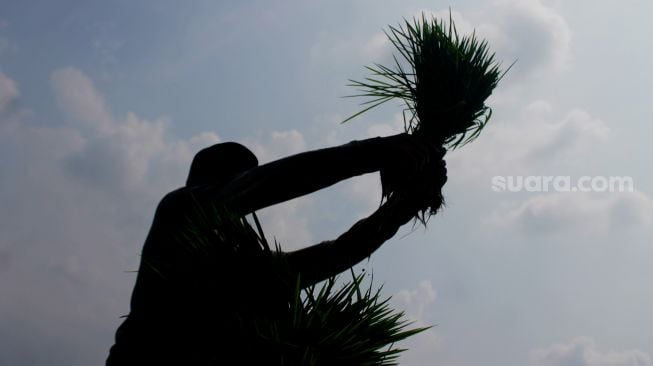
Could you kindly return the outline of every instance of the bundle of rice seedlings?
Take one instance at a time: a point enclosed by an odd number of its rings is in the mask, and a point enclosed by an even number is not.
[[[433,17],[429,19],[423,15],[396,27],[391,27],[385,32],[398,54],[394,55],[394,65],[388,67],[380,64],[366,67],[372,75],[360,81],[350,80],[350,84],[361,92],[352,96],[369,98],[361,105],[365,107],[342,122],[348,121],[375,107],[397,98],[405,102],[404,121],[406,132],[424,136],[432,142],[451,149],[459,147],[475,139],[491,117],[491,109],[484,103],[504,74],[485,40],[479,40],[473,32],[471,36],[459,35],[450,14],[448,24]]]

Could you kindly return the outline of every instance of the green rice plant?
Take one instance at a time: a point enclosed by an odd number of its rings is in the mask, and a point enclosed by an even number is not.
[[[485,102],[510,67],[503,72],[485,40],[479,40],[473,32],[471,36],[459,35],[450,14],[448,23],[423,15],[417,19],[408,20],[396,27],[390,26],[386,35],[398,53],[393,55],[394,63],[391,67],[377,64],[365,68],[372,74],[361,81],[350,80],[350,85],[360,92],[350,97],[364,97],[369,99],[362,103],[363,109],[347,118],[346,122],[369,110],[396,98],[405,102],[404,123],[406,132],[424,136],[433,142],[451,149],[457,148],[475,139],[490,119],[492,112]]]
[[[395,343],[429,328],[420,328],[406,329],[411,324],[404,319],[404,313],[393,310],[388,304],[389,298],[382,299],[380,295],[381,288],[373,291],[371,282],[367,289],[362,289],[363,274],[355,275],[352,270],[352,280],[343,284],[340,288],[336,290],[336,278],[329,278],[319,289],[312,287],[302,290],[297,286],[291,301],[290,316],[284,323],[276,322],[265,327],[258,327],[258,334],[269,346],[264,348],[277,350],[277,355],[284,365],[304,365],[309,366],[334,365],[386,366],[397,365],[396,361],[403,349],[395,347]]]

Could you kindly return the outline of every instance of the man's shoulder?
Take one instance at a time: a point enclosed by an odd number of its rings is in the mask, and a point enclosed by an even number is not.
[[[215,209],[224,207],[219,203],[222,201],[209,195],[206,188],[202,186],[191,186],[193,187],[184,186],[170,192],[162,198],[157,208],[157,213],[162,213],[185,212],[201,210],[211,208]]]
[[[157,207],[157,213],[174,211],[178,211],[181,209],[188,208],[190,203],[193,201],[193,194],[191,189],[187,187],[181,187],[168,193],[161,199]]]

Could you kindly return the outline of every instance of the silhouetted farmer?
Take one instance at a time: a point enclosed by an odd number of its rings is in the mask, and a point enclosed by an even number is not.
[[[131,311],[116,333],[116,342],[111,351],[106,365],[147,365],[168,364],[191,365],[220,364],[216,356],[246,351],[248,345],[238,345],[239,322],[246,320],[232,314],[266,314],[274,317],[285,298],[285,281],[292,281],[299,275],[302,287],[309,286],[342,272],[369,256],[396,233],[401,226],[440,199],[440,189],[447,179],[443,158],[444,151],[407,134],[356,141],[341,146],[302,153],[259,166],[256,157],[244,146],[234,143],[218,144],[200,151],[194,158],[186,185],[166,195],[159,204],[142,252],[141,263],[131,301]],[[257,210],[316,191],[348,178],[381,170],[384,183],[393,181],[395,191],[371,216],[359,221],[337,239],[280,255],[289,273],[280,274],[271,263],[274,256],[238,253],[228,248],[218,248],[210,255],[198,255],[184,246],[178,237],[188,229],[189,220],[198,209],[208,211],[218,206],[236,217],[242,217]]]

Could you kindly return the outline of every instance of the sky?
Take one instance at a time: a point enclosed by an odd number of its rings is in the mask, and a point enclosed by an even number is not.
[[[448,18],[450,11],[460,31],[485,38],[504,67],[517,61],[488,101],[493,117],[477,141],[447,154],[448,180],[444,190],[448,206],[424,227],[407,227],[362,264],[396,307],[419,325],[434,325],[431,329],[405,342],[401,365],[496,366],[637,366],[653,364],[653,233],[653,176],[649,168],[649,87],[653,81],[653,43],[650,20],[653,4],[646,1],[557,0],[427,1],[246,1],[238,2],[150,0],[136,1],[0,1],[0,330],[0,365],[102,365],[122,316],[129,312],[128,303],[143,241],[160,197],[183,184],[193,155],[200,149],[220,141],[237,141],[251,148],[263,163],[294,153],[402,131],[401,105],[394,102],[344,124],[339,123],[358,109],[360,100],[342,97],[354,92],[346,83],[366,76],[364,65],[390,62],[392,50],[382,31],[422,12]],[[335,237],[377,207],[381,197],[378,176],[368,175],[260,212],[266,232],[288,251]],[[529,189],[500,189],[495,177],[556,177],[629,177],[633,190],[614,192]]]

